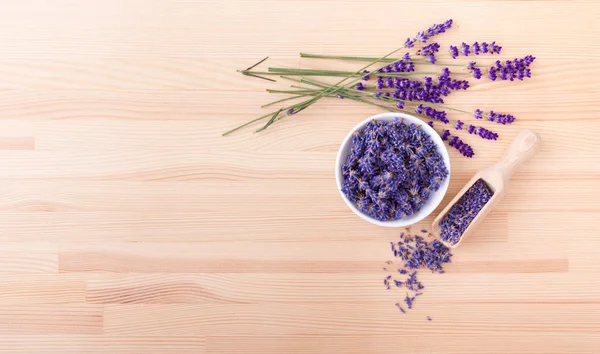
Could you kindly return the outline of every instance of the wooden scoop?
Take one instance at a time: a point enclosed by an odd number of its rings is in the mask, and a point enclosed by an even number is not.
[[[530,130],[525,130],[518,134],[505,152],[503,157],[494,165],[479,171],[472,178],[433,221],[432,230],[434,235],[443,243],[448,247],[454,248],[464,241],[503,196],[511,177],[517,169],[519,167],[533,156],[539,151],[540,140],[537,134]],[[490,188],[494,193],[491,198],[471,222],[456,244],[452,245],[442,240],[440,236],[441,230],[439,223],[452,207],[477,180],[482,179]]]

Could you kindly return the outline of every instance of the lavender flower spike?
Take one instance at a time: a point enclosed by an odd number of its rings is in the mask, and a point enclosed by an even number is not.
[[[459,56],[459,54],[458,47],[451,45],[450,44],[449,49],[450,53],[453,59],[454,59]]]
[[[470,46],[464,42],[461,45],[461,51],[463,55],[468,56],[470,52]]]

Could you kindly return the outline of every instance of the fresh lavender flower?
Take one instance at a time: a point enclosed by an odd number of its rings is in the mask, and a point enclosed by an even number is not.
[[[438,120],[444,123],[445,124],[449,123],[449,121],[446,115],[446,111],[436,110],[429,106],[425,107],[421,104],[414,109],[417,114],[424,115],[431,118]]]
[[[454,59],[459,56],[459,54],[458,47],[451,45],[449,46],[450,50],[450,53],[453,59]]]
[[[449,130],[447,129],[445,130],[444,130],[441,136],[442,140],[447,141],[445,140],[449,140],[448,139],[451,134]]]
[[[486,42],[482,42],[481,47],[481,49],[482,53],[487,54],[488,52],[488,44]]]
[[[464,42],[461,45],[461,53],[466,56],[468,56],[470,52],[470,46]]]
[[[498,136],[498,134],[491,131],[483,127],[478,127],[473,125],[469,125],[468,130],[469,134],[475,134],[479,136],[484,139],[491,140],[497,140]]]
[[[462,128],[464,124],[465,123],[459,120],[455,123],[455,129],[458,130],[462,130]]]
[[[405,102],[400,100],[399,100],[396,105],[398,107],[396,108],[403,109],[404,107]]]
[[[418,32],[415,38],[407,38],[404,45],[408,48],[412,48],[415,44],[418,41],[422,43],[426,43],[428,39],[436,35],[443,33],[447,30],[451,28],[453,22],[451,18],[445,22],[441,24],[435,24],[425,31]]]
[[[474,42],[472,46],[473,53],[476,55],[479,55],[481,51],[481,48],[478,42]]]
[[[343,182],[341,191],[349,200],[354,202],[360,211],[378,220],[389,220],[405,218],[415,213],[426,203],[431,193],[439,189],[441,182],[449,175],[443,159],[431,139],[418,125],[405,125],[401,120],[396,121],[370,121],[363,131],[356,132],[353,136],[351,151],[342,168]]]
[[[497,78],[497,69],[494,67],[490,67],[488,71],[488,77],[491,81],[495,81]]]
[[[439,51],[440,45],[437,43],[432,43],[430,44],[425,46],[421,49],[420,54],[423,56],[427,57],[429,62],[432,64],[436,63],[435,53]]]
[[[476,216],[491,198],[494,193],[484,181],[480,179],[474,183],[460,199],[450,209],[448,213],[444,216],[440,222],[441,231],[440,236],[444,241],[453,245],[458,243],[464,232]]]
[[[483,117],[483,111],[479,109],[476,109],[474,113],[474,117],[477,119],[482,119]]]
[[[482,75],[481,69],[480,69],[475,66],[476,62],[472,61],[467,65],[467,68],[472,72],[475,79],[481,79]]]
[[[431,44],[423,46],[420,52],[422,56],[427,56],[433,54],[434,54],[439,51],[440,45],[437,43],[431,43]]]
[[[499,61],[495,62],[494,66],[490,67],[489,72],[489,76],[490,80],[494,81],[498,78],[498,73],[501,80],[507,80],[514,81],[515,78],[520,80],[531,77],[531,71],[529,67],[535,59],[535,57],[529,55],[521,59],[517,58],[513,60],[506,60],[503,64]]]
[[[340,99],[344,99],[344,96],[340,94],[339,94],[336,96]]]
[[[360,82],[355,85],[355,89],[361,91],[365,90],[367,87],[368,86],[361,82]]]
[[[487,116],[488,120],[492,122],[496,122],[496,123],[505,125],[508,124],[512,124],[516,119],[513,115],[509,114],[505,114],[497,113],[493,111],[490,111]]]
[[[459,151],[462,155],[469,158],[473,156],[474,154],[472,147],[466,143],[464,143],[458,136],[454,136],[450,139],[449,146],[453,147]],[[445,137],[448,138],[449,136]]]
[[[495,44],[497,43],[495,41],[490,44],[490,53],[492,54],[497,53],[495,54],[500,54],[502,47]]]
[[[366,81],[370,80],[370,76],[369,74],[368,76],[369,72],[368,70],[363,70],[363,73],[368,74],[364,76],[363,79],[365,81]]]

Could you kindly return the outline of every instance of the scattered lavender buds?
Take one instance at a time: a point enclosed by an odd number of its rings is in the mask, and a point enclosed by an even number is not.
[[[406,305],[408,309],[412,308],[417,297],[421,296],[424,286],[417,278],[417,273],[419,269],[424,268],[430,269],[433,273],[444,273],[443,265],[450,262],[452,255],[449,249],[436,239],[432,239],[428,240],[424,237],[417,235],[411,235],[408,233],[401,233],[399,242],[390,242],[394,257],[399,258],[404,264],[402,268],[398,269],[398,273],[404,277],[399,280],[395,279],[390,275],[383,279],[386,287],[393,281],[397,288],[405,288],[407,292],[403,301]],[[395,303],[402,313],[407,313],[399,303]],[[428,235],[429,239],[432,236]]]
[[[441,233],[440,236],[444,241],[453,245],[459,242],[462,235],[467,228],[480,211],[491,198],[494,194],[489,187],[484,181],[480,179],[472,185],[466,193],[460,198],[458,202],[451,207],[449,211],[440,222]]]
[[[442,182],[448,175],[448,170],[435,144],[431,139],[420,127],[413,124],[407,125],[400,120],[388,121],[374,121],[368,123],[363,131],[358,131],[354,133],[351,151],[342,167],[343,179],[342,192],[350,201],[354,202],[359,210],[370,217],[383,221],[407,218],[421,209],[432,193],[438,190]]]

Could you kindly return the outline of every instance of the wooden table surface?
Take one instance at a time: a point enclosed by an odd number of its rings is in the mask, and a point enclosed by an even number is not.
[[[600,148],[600,48],[599,1],[454,1],[154,0],[8,0],[0,8],[0,245],[0,353],[59,353],[585,353],[600,352]],[[268,95],[263,88],[286,88],[288,83],[270,83],[235,73],[267,55],[272,56],[264,66],[320,67],[325,62],[298,58],[299,52],[380,56],[403,44],[405,37],[451,17],[457,26],[438,39],[443,44],[496,40],[504,47],[501,59],[534,54],[533,79],[515,83],[482,81],[448,99],[452,105],[469,111],[479,107],[514,114],[519,119],[511,126],[498,126],[499,142],[464,137],[477,151],[472,160],[451,151],[452,175],[447,202],[476,171],[493,163],[520,129],[533,128],[544,142],[540,153],[515,176],[506,196],[481,227],[457,251],[445,275],[424,274],[425,293],[405,316],[393,306],[405,293],[383,289],[384,265],[391,257],[389,241],[397,238],[400,230],[377,227],[361,220],[344,205],[335,186],[333,168],[337,147],[351,126],[380,109],[340,100],[326,100],[258,135],[249,128],[224,139],[220,133],[267,112],[259,106],[281,96]],[[429,228],[430,217],[413,229]],[[351,63],[339,63],[338,67],[357,67]],[[496,58],[476,58],[487,64]]]

